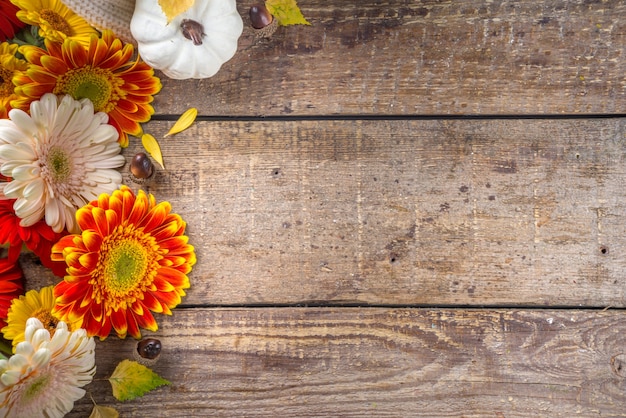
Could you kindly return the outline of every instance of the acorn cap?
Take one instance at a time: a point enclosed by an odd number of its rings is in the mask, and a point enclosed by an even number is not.
[[[61,0],[65,5],[88,22],[92,26],[99,30],[108,29],[112,30],[116,36],[125,42],[136,45],[137,43],[132,36],[130,29],[130,24],[135,7],[135,0]]]

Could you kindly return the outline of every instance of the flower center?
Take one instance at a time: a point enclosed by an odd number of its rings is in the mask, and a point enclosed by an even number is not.
[[[48,389],[50,378],[51,377],[49,373],[44,373],[39,376],[35,377],[28,387],[24,390],[22,402],[25,403],[31,401],[37,397],[47,389]]]
[[[86,66],[80,68],[72,69],[60,77],[57,82],[54,92],[56,94],[70,94],[74,99],[79,100],[85,98],[89,99],[93,103],[95,111],[108,113],[116,107],[117,101],[124,96],[120,87],[123,82],[113,75],[110,71],[96,67]]]
[[[72,36],[72,31],[71,27],[65,19],[58,14],[52,10],[48,9],[42,9],[39,13],[41,19],[45,21],[55,30],[64,34],[68,36]]]
[[[109,261],[106,265],[106,275],[108,280],[107,284],[109,289],[119,294],[125,294],[135,285],[136,279],[144,276],[147,265],[147,256],[145,251],[137,242],[131,241],[126,241],[109,252]]]
[[[12,82],[13,72],[7,69],[0,65],[0,98],[4,98],[8,97],[12,95],[14,91],[14,86]]]
[[[73,166],[71,156],[66,153],[63,149],[54,146],[49,149],[46,160],[46,164],[49,174],[54,182],[59,183],[66,182],[71,175]]]
[[[51,337],[53,336],[59,321],[57,318],[52,315],[50,309],[40,308],[32,313],[31,316],[36,318],[40,320],[43,325],[45,329],[49,331]]]
[[[145,291],[151,288],[153,279],[156,275],[159,265],[157,261],[163,257],[158,251],[158,247],[154,238],[131,225],[127,227],[118,226],[113,233],[106,237],[101,245],[99,267],[93,272],[94,297],[99,304],[105,298],[107,312],[131,306]]]

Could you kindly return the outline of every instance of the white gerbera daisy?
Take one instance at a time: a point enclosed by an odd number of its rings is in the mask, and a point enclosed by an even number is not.
[[[59,322],[52,338],[39,320],[31,317],[26,323],[25,340],[17,345],[15,354],[7,360],[0,360],[0,415],[6,417],[62,417],[72,409],[75,401],[83,397],[86,391],[82,387],[91,382],[95,373],[95,342],[93,337],[87,337],[85,330],[81,328],[71,333],[64,322]]]
[[[14,205],[16,215],[21,218],[20,226],[29,226],[44,218],[47,224],[56,232],[60,232],[65,228],[72,233],[79,232],[75,217],[76,210],[104,193],[110,194],[119,187],[122,181],[121,173],[116,169],[125,163],[118,141],[118,131],[111,125],[107,124],[108,116],[103,112],[94,113],[93,104],[87,98],[77,101],[68,95],[58,97],[50,92],[30,104],[30,116],[22,110],[14,109],[9,112],[9,119],[0,119],[0,173],[13,179],[3,187],[5,197],[17,199]]]

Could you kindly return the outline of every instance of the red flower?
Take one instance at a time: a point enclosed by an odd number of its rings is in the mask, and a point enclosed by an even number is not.
[[[0,244],[9,244],[9,249],[8,260],[11,262],[16,262],[22,249],[22,244],[25,244],[27,248],[39,257],[44,266],[51,269],[56,276],[63,277],[67,266],[64,262],[56,262],[51,260],[51,248],[59,239],[68,233],[56,233],[42,220],[29,227],[24,227],[20,226],[20,219],[15,213],[13,206],[15,199],[0,199]]]
[[[12,261],[7,258],[0,258],[0,329],[7,325],[6,322],[7,315],[13,299],[17,298],[24,293],[23,280],[23,274],[21,269],[17,263]]]
[[[20,21],[16,16],[16,12],[20,10],[17,6],[13,5],[10,0],[0,0],[0,42],[3,42],[14,37],[18,30],[26,26],[24,22]]]

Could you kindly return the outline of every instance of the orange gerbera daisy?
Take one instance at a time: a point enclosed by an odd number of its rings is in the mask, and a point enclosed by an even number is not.
[[[140,191],[136,196],[126,185],[109,195],[102,193],[98,199],[78,210],[76,217],[82,233],[63,237],[52,249],[52,260],[65,260],[68,265],[66,279],[55,286],[54,294],[57,298],[53,314],[63,321],[74,323],[87,330],[88,335],[105,338],[113,331],[122,339],[128,334],[135,338],[141,338],[139,327],[155,332],[158,328],[151,311],[169,314],[185,294],[184,290],[190,286],[187,275],[196,261],[195,251],[184,234],[186,224],[179,215],[171,213],[171,206],[169,202],[156,203],[154,196]]]
[[[87,98],[93,103],[95,111],[108,114],[110,124],[116,127],[120,135],[119,141],[122,147],[128,146],[128,135],[140,136],[142,132],[141,123],[149,120],[154,111],[150,104],[153,100],[153,95],[159,92],[161,88],[160,80],[154,76],[154,70],[138,58],[132,60],[134,49],[132,45],[122,43],[109,29],[102,32],[102,38],[92,35],[89,47],[85,48],[75,41],[67,39],[61,44],[45,40],[46,50],[33,46],[22,46],[20,51],[31,65],[22,75],[17,75],[13,80],[16,86],[15,91],[19,98],[11,103],[12,107],[27,110],[30,103],[48,92],[59,95],[68,94],[77,100]]]

